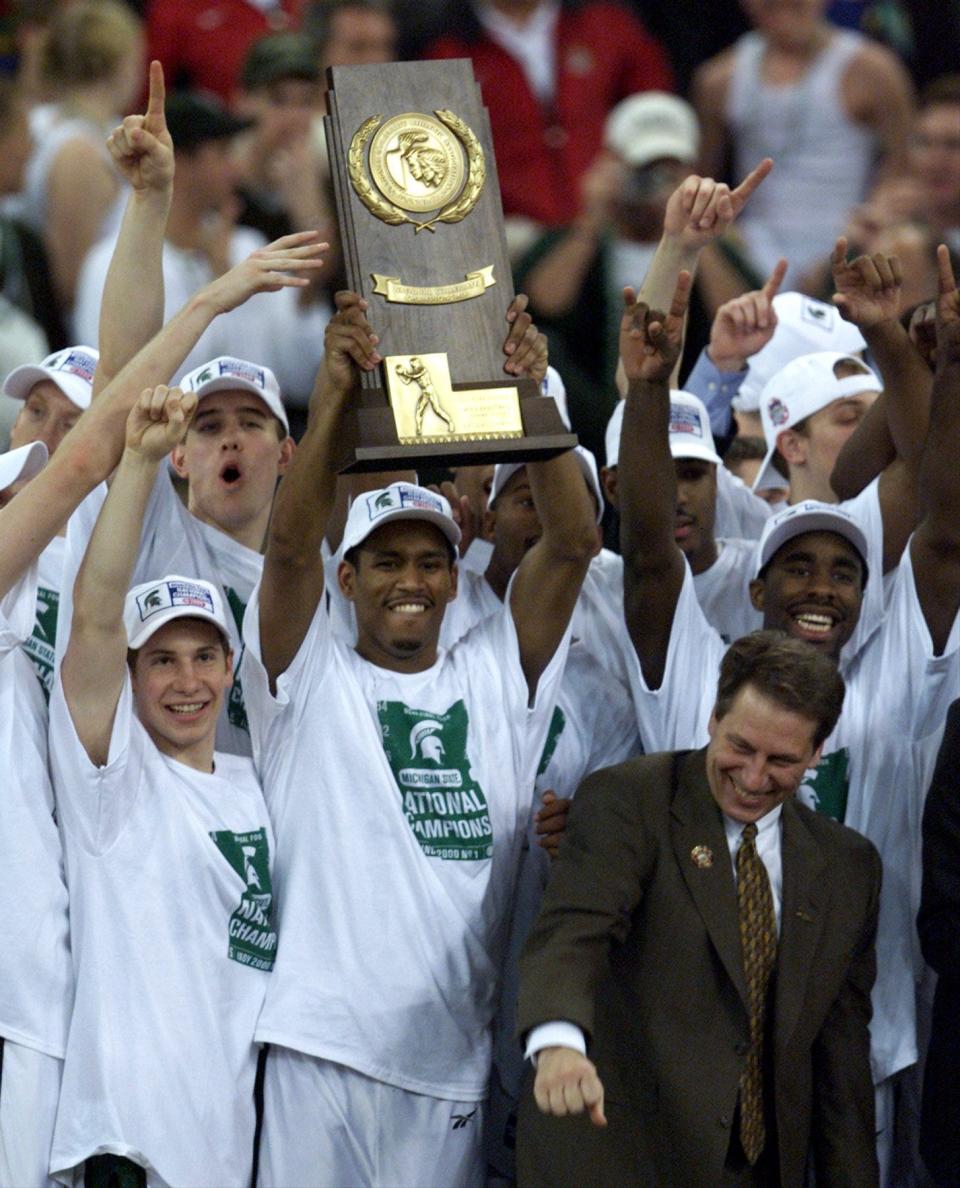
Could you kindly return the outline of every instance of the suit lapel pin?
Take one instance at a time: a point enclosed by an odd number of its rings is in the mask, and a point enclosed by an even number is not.
[[[705,845],[695,845],[691,851],[691,859],[697,867],[703,869],[710,868],[713,863],[713,855],[711,849]]]
[[[797,909],[795,913],[796,917],[801,920],[812,923],[815,922],[814,916],[803,910]]]

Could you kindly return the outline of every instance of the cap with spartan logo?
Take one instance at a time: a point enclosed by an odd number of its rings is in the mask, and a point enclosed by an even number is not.
[[[129,648],[135,650],[143,646],[154,633],[170,621],[179,618],[200,618],[214,623],[220,631],[227,648],[231,646],[228,626],[221,595],[215,586],[205,580],[177,575],[169,575],[164,578],[136,585],[125,595],[124,622]]]
[[[453,518],[450,505],[444,496],[410,483],[396,482],[387,487],[363,494],[353,501],[346,522],[341,548],[342,555],[361,544],[369,535],[385,524],[397,520],[419,520],[434,524],[443,534],[456,551],[460,541],[460,530]]]
[[[191,391],[196,394],[198,401],[207,395],[216,391],[250,392],[258,396],[289,434],[289,422],[282,402],[279,384],[272,370],[262,365],[234,357],[220,356],[198,367],[183,377],[179,385],[184,392]]]

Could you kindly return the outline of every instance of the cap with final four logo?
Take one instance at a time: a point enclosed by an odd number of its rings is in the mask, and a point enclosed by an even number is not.
[[[43,381],[51,381],[80,411],[85,410],[90,406],[92,395],[92,384],[100,353],[94,348],[82,345],[77,345],[61,349],[49,355],[38,364],[27,364],[19,366],[9,373],[3,385],[3,393],[15,399],[26,400],[35,385]]]
[[[231,646],[228,626],[221,595],[215,586],[205,580],[177,575],[169,575],[161,579],[138,584],[127,592],[124,609],[124,621],[129,649],[135,650],[143,646],[154,633],[171,621],[180,618],[200,618],[214,623],[220,631],[227,647]]]
[[[354,499],[347,518],[341,548],[342,555],[361,544],[369,535],[387,523],[398,520],[416,520],[435,524],[456,551],[461,539],[460,529],[453,518],[449,503],[445,497],[430,490],[410,483],[396,482],[384,488],[366,493]]]

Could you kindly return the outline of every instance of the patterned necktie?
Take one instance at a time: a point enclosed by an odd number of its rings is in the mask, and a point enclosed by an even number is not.
[[[757,825],[750,823],[744,827],[736,859],[740,938],[750,1015],[750,1044],[746,1066],[740,1082],[740,1140],[749,1164],[754,1164],[765,1146],[765,1128],[763,1110],[763,1050],[767,989],[776,958],[777,941],[773,900],[766,869],[756,850]]]

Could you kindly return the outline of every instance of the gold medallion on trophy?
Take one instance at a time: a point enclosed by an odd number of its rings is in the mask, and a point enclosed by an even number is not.
[[[381,115],[368,117],[353,136],[348,155],[349,175],[356,194],[371,213],[390,225],[413,224],[416,234],[423,230],[434,231],[437,223],[457,223],[466,217],[474,207],[486,181],[486,167],[483,149],[470,127],[450,110],[441,109],[432,114],[408,112],[393,117],[383,123]],[[410,215],[436,212],[431,219],[418,220]],[[368,160],[365,150],[370,142]]]

